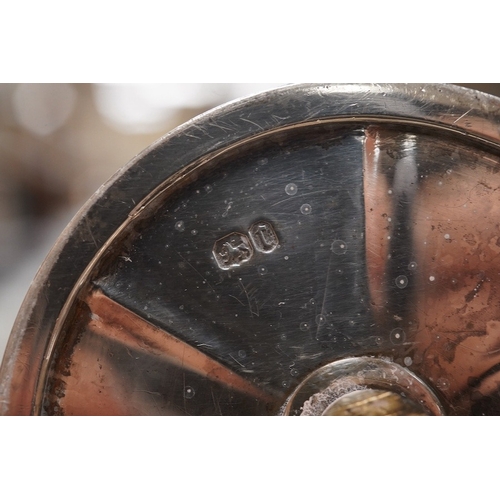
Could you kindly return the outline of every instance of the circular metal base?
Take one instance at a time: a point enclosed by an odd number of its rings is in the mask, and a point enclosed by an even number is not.
[[[57,414],[276,415],[285,404],[287,414],[298,414],[312,395],[330,391],[338,368],[349,366],[343,382],[374,390],[389,390],[420,405],[427,414],[499,414],[500,300],[499,261],[500,119],[498,99],[451,86],[304,85],[287,87],[221,107],[175,130],[132,161],[92,198],[59,239],[32,286],[15,325],[0,372],[0,411],[4,414]],[[316,392],[308,390],[318,374],[329,374]]]

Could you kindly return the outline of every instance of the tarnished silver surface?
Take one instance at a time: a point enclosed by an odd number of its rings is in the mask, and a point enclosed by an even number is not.
[[[500,107],[497,98],[449,85],[367,85],[294,85],[219,107],[170,133],[122,169],[88,202],[60,238],[34,282],[16,322],[0,372],[0,409],[3,414],[277,414],[301,384],[332,363],[348,359],[384,361],[420,381],[437,404],[435,414],[500,414],[500,318],[499,285]]]
[[[335,401],[325,410],[322,416],[426,416],[427,414],[421,406],[415,401],[402,396],[396,392],[368,389],[364,389],[346,394]]]

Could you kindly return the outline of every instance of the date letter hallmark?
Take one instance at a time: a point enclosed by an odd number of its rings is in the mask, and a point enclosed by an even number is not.
[[[250,227],[249,232],[250,237],[256,249],[257,250],[263,253],[270,253],[274,251],[277,247],[279,242],[276,234],[273,227],[270,222],[265,221],[261,221],[255,223]]]
[[[248,237],[240,233],[234,232],[216,241],[216,242],[213,248],[213,254],[217,263],[221,269],[228,270],[232,268],[237,267],[251,259],[254,253],[252,245]]]

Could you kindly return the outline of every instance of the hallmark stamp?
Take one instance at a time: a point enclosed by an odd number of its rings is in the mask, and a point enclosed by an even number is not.
[[[278,247],[279,241],[276,233],[271,223],[266,221],[261,221],[253,224],[248,230],[248,236],[244,234],[236,232],[231,233],[220,239],[215,242],[212,252],[219,267],[224,270],[228,270],[241,265],[251,260],[254,254],[254,250],[264,253],[271,253]]]
[[[220,268],[226,270],[237,267],[251,259],[254,253],[252,245],[248,237],[243,234],[234,232],[216,241],[213,248],[213,254]]]
[[[264,221],[253,223],[249,230],[249,235],[256,250],[265,253],[271,253],[277,248],[279,241],[275,231],[270,222]]]

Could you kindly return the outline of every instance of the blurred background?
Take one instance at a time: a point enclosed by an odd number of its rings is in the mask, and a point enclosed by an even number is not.
[[[0,361],[3,355],[9,334],[24,297],[38,268],[63,229],[89,197],[116,171],[153,142],[177,126],[203,112],[228,101],[284,85],[280,83],[246,84],[31,84],[0,84]],[[500,84],[466,84],[462,84],[500,97]]]

